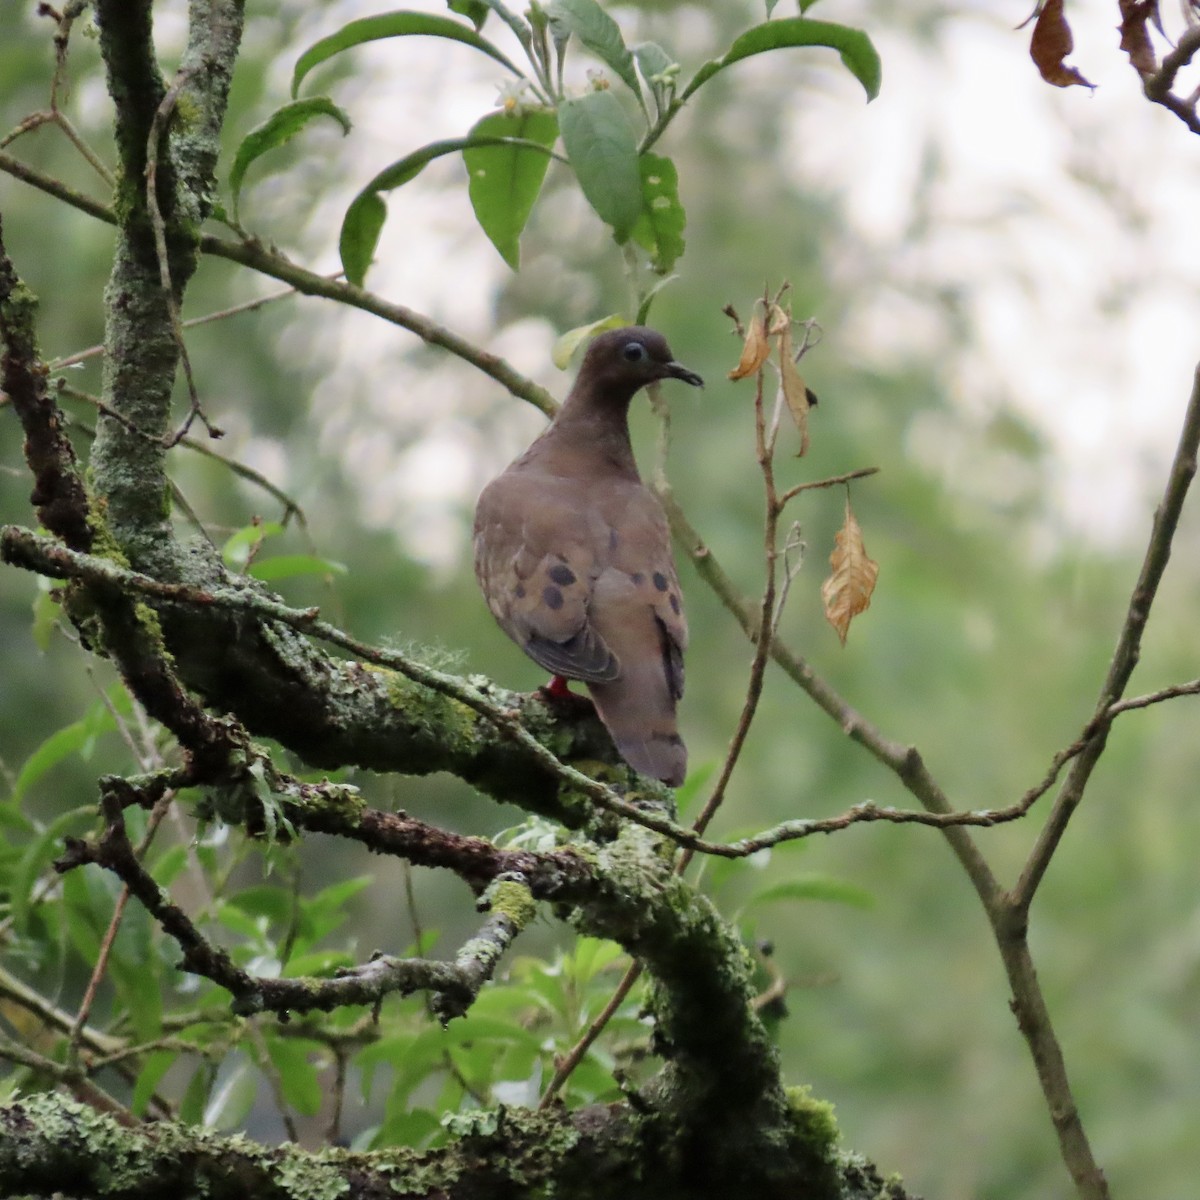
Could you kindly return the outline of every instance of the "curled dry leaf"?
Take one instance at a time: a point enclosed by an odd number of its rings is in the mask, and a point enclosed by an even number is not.
[[[1142,74],[1151,74],[1157,70],[1157,61],[1147,27],[1147,22],[1153,19],[1157,27],[1161,30],[1161,22],[1158,12],[1158,0],[1122,0],[1120,7],[1122,19],[1120,27],[1120,48],[1127,53],[1134,68]]]
[[[808,415],[811,404],[809,391],[795,362],[791,336],[791,316],[779,331],[778,338],[781,385],[787,406],[800,434],[800,446],[796,457],[804,456],[809,446]]]
[[[1064,87],[1075,85],[1094,87],[1078,70],[1065,64],[1064,60],[1073,48],[1073,36],[1064,13],[1064,0],[1045,0],[1033,30],[1030,48],[1030,54],[1044,80],[1055,86]]]
[[[822,586],[821,593],[826,617],[836,630],[841,643],[845,644],[851,619],[867,609],[878,577],[879,565],[867,556],[861,531],[847,497],[843,527],[837,534],[835,548],[830,557],[832,573]]]
[[[729,380],[739,380],[753,374],[759,370],[770,354],[770,344],[768,340],[766,320],[762,315],[756,313],[752,319],[747,331],[740,360],[736,368],[729,372]]]

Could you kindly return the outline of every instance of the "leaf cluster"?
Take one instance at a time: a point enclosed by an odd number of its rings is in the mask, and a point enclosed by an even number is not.
[[[371,264],[387,214],[385,194],[414,180],[430,162],[447,155],[461,154],[468,178],[470,202],[480,227],[510,267],[518,269],[520,240],[553,158],[570,168],[585,200],[622,247],[631,242],[647,254],[653,272],[666,276],[684,252],[685,215],[674,162],[651,151],[693,94],[729,65],[768,51],[801,47],[834,48],[871,100],[879,91],[881,63],[866,33],[804,16],[769,20],[740,34],[722,56],[702,64],[684,83],[682,66],[671,50],[651,41],[628,47],[617,24],[595,0],[535,1],[522,17],[497,0],[474,0],[449,6],[472,23],[432,14],[400,11],[354,20],[300,54],[291,78],[294,99],[249,133],[238,148],[230,178],[234,219],[238,219],[242,186],[249,166],[319,116],[332,117],[349,133],[351,119],[327,96],[299,98],[302,85],[319,65],[367,43],[417,37],[448,39],[485,54],[511,77],[501,88],[500,111],[483,115],[462,137],[428,143],[381,169],[358,191],[343,217],[338,244],[347,280],[361,286]],[[622,86],[616,90],[606,73],[591,71],[585,89],[565,85],[565,66],[575,46],[601,62]],[[525,55],[521,66],[483,31],[489,18],[499,21]]]

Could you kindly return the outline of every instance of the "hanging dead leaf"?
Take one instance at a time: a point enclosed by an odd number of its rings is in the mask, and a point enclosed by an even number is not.
[[[767,335],[767,323],[763,316],[756,313],[750,323],[745,339],[740,360],[736,368],[730,371],[728,376],[730,380],[739,380],[753,374],[759,370],[770,354],[770,345]]]
[[[847,496],[843,528],[835,535],[836,546],[830,557],[832,573],[822,586],[821,593],[826,617],[836,630],[842,645],[846,643],[849,626],[853,618],[867,609],[878,577],[879,565],[867,556],[860,527],[855,518]]]
[[[787,406],[800,434],[800,446],[796,457],[804,456],[809,446],[808,415],[810,406],[809,392],[794,360],[791,333],[790,318],[779,331],[778,340],[781,385]]]
[[[790,329],[792,321],[790,308],[785,308],[773,303],[770,308],[769,318],[767,324],[767,337],[774,337]]]
[[[1073,36],[1064,13],[1064,0],[1045,0],[1031,36],[1030,54],[1044,80],[1055,86],[1064,87],[1075,85],[1094,87],[1078,70],[1065,64],[1064,60],[1073,50]]]
[[[1158,0],[1121,0],[1120,7],[1122,19],[1120,27],[1120,48],[1127,53],[1134,68],[1142,74],[1151,74],[1157,70],[1157,61],[1147,27],[1147,22],[1152,19],[1161,31],[1161,21],[1158,11]]]

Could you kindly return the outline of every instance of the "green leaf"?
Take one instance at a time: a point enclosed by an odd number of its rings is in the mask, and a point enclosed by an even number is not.
[[[167,1071],[180,1056],[179,1052],[174,1050],[160,1050],[151,1053],[146,1058],[136,1080],[131,1103],[132,1112],[138,1116],[144,1115],[148,1105],[159,1083]]]
[[[681,102],[688,99],[701,85],[724,68],[745,58],[770,50],[792,47],[819,46],[837,50],[846,66],[864,87],[869,101],[878,96],[881,80],[881,64],[877,53],[867,34],[858,30],[832,23],[796,17],[767,22],[754,27],[738,37],[723,58],[705,63],[688,84],[680,97]]]
[[[293,909],[293,900],[289,893],[278,887],[267,885],[256,885],[242,890],[225,901],[225,905],[234,907],[250,917],[264,917],[271,921],[283,924],[290,919]]]
[[[297,96],[300,84],[306,75],[316,66],[343,51],[373,41],[403,36],[424,35],[455,40],[482,51],[520,77],[523,73],[494,45],[475,31],[446,17],[416,12],[397,11],[352,21],[336,33],[317,42],[301,55],[294,69],[291,89],[293,97]]]
[[[471,20],[477,32],[483,27],[489,12],[489,7],[481,0],[448,0],[448,8],[453,12],[466,17]]]
[[[240,193],[245,172],[254,161],[270,150],[285,144],[300,132],[308,122],[318,116],[330,116],[340,124],[345,135],[350,132],[351,124],[347,115],[327,97],[313,97],[284,105],[261,124],[250,131],[239,145],[230,175],[234,220],[238,220]]]
[[[380,233],[386,217],[386,204],[376,192],[363,192],[357,196],[348,209],[343,221],[339,239],[339,253],[347,281],[353,285],[361,287],[373,257]]]
[[[552,361],[558,369],[565,370],[579,346],[601,332],[622,327],[630,323],[623,314],[615,313],[588,324],[568,331],[559,337],[552,350]]]
[[[199,1125],[203,1119],[208,1097],[216,1078],[217,1064],[206,1060],[198,1064],[186,1088],[179,1108],[178,1117],[183,1124]]]
[[[226,540],[221,549],[222,558],[227,567],[239,569],[244,566],[266,538],[283,534],[284,526],[277,522],[255,522],[239,529]]]
[[[686,223],[686,215],[679,200],[677,170],[670,159],[645,152],[638,161],[642,190],[642,211],[632,231],[632,238],[652,255],[653,270],[660,274],[667,274],[684,251],[685,245],[682,233]]]
[[[257,1073],[239,1053],[232,1061],[227,1057],[222,1064],[218,1086],[211,1090],[203,1114],[203,1126],[225,1132],[229,1132],[243,1124],[255,1101],[258,1082]]]
[[[639,69],[648,86],[656,86],[654,81],[675,65],[675,60],[658,43],[646,42],[635,46],[633,52]]]
[[[642,198],[635,132],[619,100],[610,90],[601,90],[564,100],[559,106],[559,120],[564,146],[585,197],[603,221],[612,227],[617,243],[625,243],[641,212]]]
[[[541,187],[549,164],[549,157],[521,144],[467,144],[462,152],[469,179],[469,198],[480,226],[506,262],[515,270],[519,265],[519,239]],[[484,139],[519,139],[536,143],[549,150],[558,137],[558,121],[552,110],[526,108],[514,113],[498,112],[485,116],[471,128],[469,141],[479,143]]]
[[[14,929],[23,935],[27,929],[30,907],[37,878],[45,871],[49,870],[53,861],[60,853],[64,836],[68,833],[80,833],[97,818],[94,804],[77,808],[60,815],[32,842],[25,848],[9,882],[11,890],[11,913]]]
[[[62,614],[62,606],[59,600],[55,598],[58,593],[51,581],[43,577],[38,577],[38,590],[32,605],[33,617],[32,634],[37,647],[44,653],[48,650],[53,632]]]
[[[546,10],[555,40],[564,43],[572,33],[593,53],[609,66],[634,93],[644,110],[644,103],[632,55],[626,46],[616,23],[595,0],[553,0]]]
[[[323,1092],[312,1058],[321,1054],[322,1045],[314,1041],[271,1036],[265,1039],[268,1054],[277,1072],[284,1099],[301,1116],[315,1116],[320,1110]]]
[[[312,555],[296,554],[292,555],[280,555],[250,564],[247,573],[262,581],[275,581],[304,574],[326,576],[347,573],[348,569],[344,564]]]
[[[332,977],[338,969],[354,967],[356,961],[350,954],[344,951],[330,949],[314,951],[303,954],[294,954],[288,961],[282,972],[283,977],[292,978],[311,976],[326,978]]]
[[[156,882],[161,888],[168,888],[188,864],[187,848],[182,845],[175,845],[167,849],[155,862],[149,871]]]
[[[92,707],[84,718],[51,734],[31,753],[22,766],[13,788],[11,803],[18,803],[33,784],[52,768],[76,752],[86,758],[89,754],[96,737],[116,728],[116,722],[106,706],[99,703]],[[125,691],[118,686],[115,691],[110,688],[110,697]],[[124,711],[129,712],[126,704]]]
[[[417,176],[429,162],[438,157],[462,151],[474,145],[504,145],[515,144],[501,139],[473,139],[469,137],[438,141],[420,148],[379,172],[359,193],[352,202],[344,218],[340,238],[340,248],[343,267],[350,283],[360,286],[373,257],[386,214],[386,206],[378,194],[401,186]],[[549,155],[553,152],[538,141],[520,141],[519,146]]]
[[[619,944],[608,940],[581,936],[577,940],[574,948],[566,963],[578,985],[585,986],[597,975],[610,965],[624,956],[625,952]]]
[[[795,877],[765,888],[754,894],[747,902],[743,909],[786,900],[816,900],[834,902],[861,908],[872,908],[876,899],[868,890],[846,881],[817,875]]]

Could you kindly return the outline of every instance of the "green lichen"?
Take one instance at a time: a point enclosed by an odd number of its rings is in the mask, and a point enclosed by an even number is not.
[[[102,497],[95,494],[90,467],[85,485],[88,497],[87,523],[92,531],[93,539],[91,552],[94,556],[108,559],[127,570],[131,567],[130,561],[117,541],[110,528],[107,519],[107,501]]]
[[[472,736],[478,715],[469,705],[455,697],[426,688],[398,671],[374,664],[364,662],[358,665],[366,672],[378,676],[384,684],[389,703],[429,734],[441,740],[452,741]]]
[[[486,894],[486,899],[492,911],[504,915],[518,928],[524,928],[533,918],[536,912],[536,906],[529,888],[524,883],[506,879],[499,879],[490,886]]]
[[[810,1154],[821,1161],[832,1162],[841,1138],[833,1103],[814,1098],[809,1085],[786,1087],[785,1094],[792,1115],[794,1130]]]
[[[344,1163],[322,1161],[322,1156],[300,1153],[290,1154],[285,1151],[285,1160],[276,1167],[275,1179],[288,1193],[293,1200],[334,1200],[350,1191],[350,1183],[344,1173]]]
[[[203,119],[203,111],[194,98],[185,91],[181,91],[176,95],[174,110],[172,114],[172,133],[182,133],[198,125]]]

